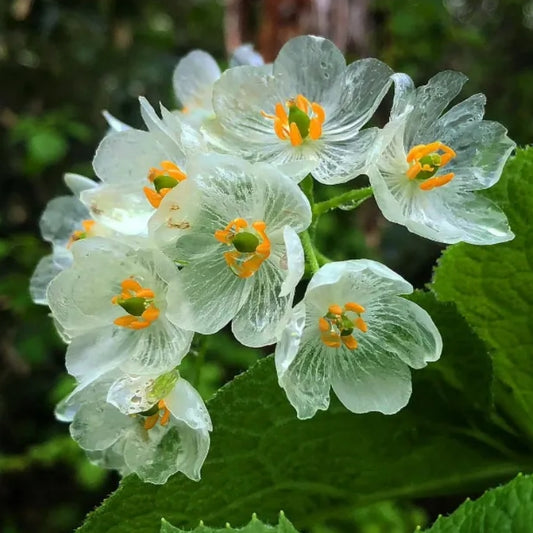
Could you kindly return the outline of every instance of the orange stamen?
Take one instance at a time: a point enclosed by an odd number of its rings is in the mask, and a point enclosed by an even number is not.
[[[302,112],[307,114],[310,120],[309,125],[309,130],[305,137],[315,141],[322,136],[322,127],[326,117],[324,108],[319,104],[315,102],[310,102],[303,94],[298,94],[296,97],[285,102],[285,106],[280,102],[276,103],[274,114],[270,114],[263,111],[260,112],[263,117],[273,121],[273,128],[277,137],[284,141],[289,139],[293,147],[302,145],[305,140],[296,123],[294,122],[289,123],[289,114],[286,109],[290,109],[291,106],[295,106]]]
[[[423,180],[418,184],[421,190],[428,191],[447,184],[453,179],[455,173],[450,173],[440,176],[433,176],[438,170],[450,162],[457,155],[453,149],[439,141],[435,141],[426,145],[417,145],[411,148],[406,157],[406,161],[410,165],[406,173],[407,179],[412,180],[416,179]],[[422,162],[423,157],[427,160]],[[427,174],[420,176],[421,173]]]
[[[120,305],[127,309],[129,314],[119,317],[114,320],[114,324],[118,326],[136,330],[144,329],[152,324],[159,317],[160,311],[153,303],[155,296],[154,290],[142,287],[139,282],[132,278],[127,278],[121,282],[122,292],[118,295],[112,296],[111,303],[115,305]],[[135,302],[134,306],[144,306],[144,309],[140,315],[131,313],[126,304],[130,298],[140,298],[142,303]]]
[[[263,262],[270,256],[271,244],[266,232],[266,223],[263,221],[255,221],[252,226],[261,242],[258,244],[253,252],[241,252],[237,250],[229,251],[224,253],[225,260],[228,265],[239,277],[244,279],[252,276],[260,267]],[[242,230],[248,228],[248,222],[242,218],[236,218],[229,223],[224,229],[215,231],[214,235],[215,239],[224,244],[231,246],[235,237]]]
[[[155,414],[147,417],[144,422],[144,429],[149,430],[153,428],[156,425],[159,418],[159,412]]]
[[[361,305],[354,302],[349,302],[344,305],[346,310],[351,311],[352,311],[359,314],[365,312],[365,308]]]
[[[152,184],[156,178],[163,176],[172,179],[176,186],[180,182],[186,179],[186,175],[174,162],[164,160],[160,164],[161,168],[151,167],[149,170],[147,178]],[[163,198],[174,187],[162,188],[158,191],[148,187],[144,187],[143,191],[147,199],[152,206],[157,209],[160,205]]]
[[[352,325],[364,333],[368,330],[366,322],[359,316],[353,320],[345,314],[349,312],[359,314],[364,312],[365,308],[360,304],[353,302],[347,302],[344,306],[344,310],[340,305],[334,304],[330,305],[326,314],[318,319],[318,328],[320,332],[320,338],[325,346],[337,348],[344,344],[349,350],[354,350],[358,347],[358,343],[352,334],[353,329]]]

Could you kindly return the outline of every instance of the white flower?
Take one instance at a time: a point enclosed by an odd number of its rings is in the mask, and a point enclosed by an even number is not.
[[[313,176],[322,183],[331,184],[345,182],[364,172],[367,164],[367,159],[378,132],[375,128],[359,131],[370,118],[390,86],[391,69],[380,61],[373,59],[359,60],[347,66],[342,53],[329,41],[320,37],[302,36],[291,40],[283,47],[269,72],[264,68],[247,66],[228,69],[214,86],[213,103],[217,118],[209,127],[208,136],[213,147],[221,151],[239,155],[253,162],[259,161],[279,165],[304,161],[314,162]],[[298,181],[304,177],[308,169],[295,166],[292,177]]]
[[[396,295],[412,293],[412,286],[398,275],[380,263],[368,260],[354,260],[326,264],[314,276],[308,286],[304,299],[294,309],[290,320],[276,348],[275,359],[279,382],[301,419],[311,418],[319,409],[325,410],[329,407],[330,386],[345,407],[355,413],[377,411],[387,414],[394,414],[407,404],[411,393],[411,379],[409,367],[420,368],[440,357],[442,346],[441,337],[428,314],[417,305]]]
[[[181,113],[183,119],[194,126],[200,126],[205,120],[213,115],[212,97],[213,85],[220,77],[221,71],[215,59],[209,54],[201,50],[194,50],[181,59],[178,63],[173,74],[173,84],[175,95],[183,106]],[[254,51],[252,45],[242,45],[236,49],[230,60],[230,67],[241,65],[254,65],[258,66],[263,64],[262,56]]]
[[[405,226],[412,232],[432,240],[445,243],[467,242],[473,244],[492,244],[511,240],[513,236],[504,213],[493,202],[476,192],[491,187],[499,180],[505,162],[516,144],[505,135],[507,131],[500,123],[483,120],[485,97],[481,94],[473,95],[450,109],[441,117],[443,111],[460,91],[467,78],[462,73],[447,71],[434,76],[426,85],[416,89],[411,79],[405,74],[393,75],[396,90],[390,121],[384,128],[381,138],[382,147],[368,173],[378,205],[387,219]]]
[[[160,252],[154,249],[143,249],[128,245],[125,239],[118,241],[96,237],[75,243],[72,248],[73,258],[72,266],[58,275],[49,285],[47,295],[53,317],[59,325],[64,336],[71,339],[66,356],[67,370],[80,381],[94,379],[108,370],[120,366],[124,371],[140,374],[164,372],[178,365],[189,349],[193,334],[175,326],[168,318],[166,301],[167,285],[180,277],[177,267]]]
[[[176,115],[161,107],[162,118],[158,117],[154,110],[144,98],[140,98],[141,113],[149,131],[130,129],[107,135],[101,142],[96,152],[93,164],[95,172],[104,183],[97,188],[85,191],[81,194],[81,199],[89,208],[93,218],[121,233],[132,235],[145,235],[147,221],[159,204],[163,196],[179,182],[187,178],[185,169],[187,154],[202,150],[202,142],[200,136]]]
[[[30,283],[30,293],[34,302],[38,304],[47,305],[46,292],[48,286],[53,278],[72,263],[72,257],[70,248],[75,241],[90,237],[112,235],[110,230],[92,220],[88,210],[78,197],[81,191],[98,187],[95,182],[83,176],[69,173],[64,176],[65,182],[76,196],[63,196],[52,199],[48,204],[40,219],[40,229],[44,240],[50,242],[53,248],[52,254],[43,257],[38,264],[32,276]]]
[[[183,265],[180,278],[169,287],[169,313],[175,323],[203,334],[215,333],[233,319],[232,328],[237,340],[248,346],[262,346],[275,342],[277,337],[276,329],[291,305],[295,286],[303,274],[304,266],[303,250],[297,233],[306,229],[312,220],[309,203],[296,184],[273,167],[265,164],[253,165],[245,161],[227,156],[209,155],[190,160],[188,189],[183,189],[181,183],[166,196],[150,224],[151,233],[172,257]]]
[[[65,399],[57,406],[56,415],[60,420],[71,422],[70,431],[72,436],[88,453],[89,458],[100,466],[117,469],[124,475],[134,472],[144,481],[163,485],[170,476],[179,471],[194,480],[199,480],[201,467],[208,453],[212,424],[204,402],[194,388],[174,370],[159,376],[134,376],[112,371],[89,383],[82,383]]]

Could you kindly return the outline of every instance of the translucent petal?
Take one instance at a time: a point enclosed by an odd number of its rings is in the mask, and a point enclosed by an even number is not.
[[[280,296],[285,296],[292,293],[303,276],[305,268],[305,258],[303,248],[299,237],[295,231],[287,225],[283,231],[283,236],[286,250],[285,254],[281,259],[282,268],[288,270],[280,290]]]
[[[397,357],[412,368],[422,368],[429,362],[438,360],[442,350],[442,339],[436,327],[428,313],[413,302],[397,297],[386,297],[372,302],[367,308],[363,316],[368,326],[368,330],[364,333],[354,334],[359,341],[363,338],[370,351],[372,345],[379,346],[381,350]],[[357,355],[358,351],[353,352]]]
[[[132,183],[127,186],[123,184],[103,185],[97,188],[83,191],[81,197],[84,204],[89,208],[91,217],[114,231],[128,235],[146,235],[148,230],[148,221],[155,211],[147,199],[143,191],[143,183]]]
[[[366,58],[351,63],[346,70],[346,84],[342,92],[340,104],[327,118],[327,133],[335,134],[337,138],[351,139],[362,126],[368,122],[388,91],[392,82],[391,77],[393,71],[384,63],[374,58]]]
[[[453,99],[459,93],[467,78],[464,74],[453,71],[445,71],[439,73],[430,79],[426,85],[417,88],[413,111],[410,113],[406,130],[405,146],[412,146],[423,143],[422,139],[424,134],[436,121],[443,111]]]
[[[234,50],[229,62],[229,67],[232,68],[238,66],[246,65],[255,66],[260,66],[264,64],[264,61],[262,57],[259,53],[255,51],[253,45],[249,44],[243,44]]]
[[[144,481],[159,484],[165,483],[170,476],[178,471],[182,472],[188,477],[196,481],[200,479],[200,470],[209,449],[209,431],[194,430],[185,424],[173,419],[168,426],[163,427],[158,424],[148,431],[139,430],[129,436],[125,443],[124,450],[124,456],[127,466]]]
[[[344,140],[338,140],[330,137],[329,133],[325,133],[319,154],[319,163],[313,172],[313,177],[318,181],[327,185],[343,183],[353,179],[366,172],[369,158],[372,154],[373,150],[378,134],[377,128],[369,128],[352,135],[350,139]]]
[[[326,115],[338,106],[344,86],[344,79],[346,64],[344,57],[338,48],[330,41],[321,37],[311,36],[299,36],[288,41],[281,49],[273,65],[273,74],[279,77],[286,99],[293,98],[298,94],[302,94],[312,102],[317,102],[325,108]]]
[[[85,404],[80,407],[70,427],[70,432],[73,439],[85,450],[103,450],[111,446],[120,438],[123,431],[130,423],[130,419],[113,406],[103,401],[98,404]]]
[[[115,117],[106,110],[103,110],[102,113],[111,130],[110,129],[110,133],[114,132],[118,132],[125,131],[132,128],[129,125],[121,121]]]
[[[74,231],[83,229],[81,223],[84,220],[91,218],[88,210],[75,196],[63,196],[52,199],[48,204],[41,217],[40,224],[41,234],[45,240],[51,242],[55,245],[65,247],[69,241]]]
[[[35,304],[48,305],[46,292],[49,284],[62,270],[54,261],[53,255],[49,255],[42,258],[35,269],[30,281],[30,295]]]
[[[400,294],[410,294],[413,290],[412,286],[399,275],[384,265],[375,261],[362,259],[329,263],[321,267],[311,280],[306,291],[306,301],[320,309],[324,310],[321,314],[325,313],[329,305],[334,303],[342,306],[347,302],[353,301],[365,307],[375,300]]]
[[[226,226],[230,221],[239,216],[251,221],[262,220],[267,224],[267,233],[281,229],[287,225],[299,232],[307,228],[311,220],[311,212],[309,203],[297,185],[273,166],[265,164],[253,165],[243,160],[227,156],[208,155],[191,161],[190,165],[191,173],[197,181],[202,198],[202,210],[198,217],[207,232],[211,233]]]
[[[194,430],[212,430],[212,423],[207,409],[204,402],[199,394],[196,390],[189,382],[182,378],[180,378],[173,389],[165,398],[165,402],[174,417],[182,422]]]
[[[391,78],[394,83],[394,96],[393,103],[390,115],[390,119],[392,120],[397,118],[405,113],[410,111],[415,101],[416,91],[413,80],[408,75],[401,73],[394,73]]]
[[[181,59],[177,65],[173,74],[173,85],[175,94],[184,107],[191,108],[198,107],[211,109],[212,86],[219,77],[221,73],[217,63],[208,53],[200,50],[194,50]]]
[[[96,332],[94,331],[74,337],[67,348],[65,365],[68,372],[80,382],[91,382],[108,372],[117,368],[128,359],[129,353],[123,349],[123,340],[127,335],[137,333],[112,325],[100,329]]]
[[[327,348],[320,340],[319,335],[307,324],[304,331],[305,317],[305,305],[302,303],[294,308],[292,317],[283,332],[281,340],[276,346],[275,359],[279,384],[285,391],[290,402],[296,410],[298,418],[305,419],[313,417],[318,410],[326,410],[329,406],[329,394],[331,378],[331,366],[332,360]]]
[[[386,414],[395,414],[408,403],[411,393],[411,377],[409,367],[394,355],[389,354],[378,345],[366,341],[365,334],[361,334],[359,342],[359,347],[352,351],[343,346],[337,349],[325,348],[335,352],[327,354],[332,358],[331,382],[333,390],[346,408],[355,413],[363,413],[377,411]]]
[[[101,180],[109,184],[113,184],[134,187],[148,184],[147,178],[150,167],[159,167],[161,161],[172,160],[174,154],[165,149],[157,140],[152,133],[132,129],[109,135],[104,138],[97,148],[93,162],[93,167],[95,172]]]
[[[506,161],[516,145],[507,135],[507,128],[496,122],[487,121],[471,122],[467,121],[461,124],[442,132],[440,136],[441,141],[453,148],[457,155],[442,170],[439,174],[451,172],[455,174],[449,188],[471,191],[493,186],[500,178]]]
[[[72,173],[65,173],[63,177],[66,185],[71,190],[73,194],[79,198],[81,192],[87,189],[90,189],[98,186],[98,183],[84,176],[78,174]]]
[[[168,319],[181,328],[205,334],[215,333],[231,321],[246,300],[251,288],[251,279],[242,279],[233,273],[226,263],[223,254],[225,250],[224,244],[216,247],[215,252],[205,256],[200,260],[191,261],[181,272],[180,280],[170,284],[167,295],[168,306],[167,311]]]
[[[271,258],[264,262],[251,279],[252,286],[246,301],[232,322],[232,330],[237,340],[247,346],[256,347],[274,344],[277,340],[279,325],[286,316],[292,303],[294,287],[285,296],[280,296],[282,285],[287,274],[286,254],[285,245],[272,250]]]
[[[439,118],[437,122],[437,127],[439,132],[435,138],[440,138],[441,134],[452,131],[466,123],[482,121],[486,101],[486,97],[482,94],[475,94],[454,106]]]

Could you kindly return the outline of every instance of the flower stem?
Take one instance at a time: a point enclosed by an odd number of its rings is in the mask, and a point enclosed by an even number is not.
[[[312,175],[308,174],[300,183],[300,188],[307,198],[308,199],[312,209],[314,205],[314,181]]]
[[[373,195],[373,191],[371,187],[363,188],[352,190],[325,201],[315,203],[312,207],[313,211],[313,215],[316,219],[321,215],[333,209],[341,207],[347,210],[355,209],[356,208],[367,199]]]
[[[302,244],[305,256],[306,269],[311,275],[317,272],[320,267],[310,235],[308,231],[305,231],[299,234]]]

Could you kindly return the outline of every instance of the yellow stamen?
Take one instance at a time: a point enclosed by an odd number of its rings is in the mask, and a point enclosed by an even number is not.
[[[420,180],[419,187],[421,190],[428,191],[447,184],[453,179],[455,173],[450,173],[440,176],[435,176],[436,172],[450,162],[456,155],[455,151],[448,146],[438,141],[424,145],[417,145],[411,148],[405,159],[409,165],[406,175],[409,180]]]
[[[330,305],[328,309],[329,312],[336,315],[337,315],[341,316],[343,311],[341,306],[334,304],[335,305]]]
[[[152,415],[147,417],[144,422],[144,429],[149,430],[153,428],[157,424],[158,420],[161,426],[165,426],[169,423],[170,419],[171,413],[166,404],[164,400],[160,400],[157,404],[158,411]],[[160,411],[164,411],[161,415]]]
[[[341,337],[341,339],[344,344],[348,349],[353,350],[357,348],[358,347],[358,343],[356,339],[351,335],[347,336],[345,336]]]
[[[365,312],[365,308],[361,305],[353,302],[349,302],[344,305],[346,310],[352,311],[359,314]]]
[[[215,231],[214,236],[218,241],[229,246],[235,246],[233,242],[236,236],[244,230],[257,238],[259,242],[253,251],[240,251],[236,249],[224,253],[224,257],[227,264],[235,274],[244,279],[252,276],[260,267],[263,262],[270,256],[271,244],[266,232],[266,223],[263,221],[255,221],[250,225],[254,231],[250,233],[248,222],[242,218],[235,218],[224,229]]]
[[[283,141],[290,140],[292,146],[299,146],[303,144],[306,139],[317,140],[322,136],[323,125],[325,121],[326,117],[324,108],[316,102],[311,102],[301,94],[297,94],[295,98],[288,101],[284,104],[280,102],[276,103],[273,115],[261,110],[261,115],[265,118],[273,121],[273,128],[277,137]],[[299,126],[294,120],[291,123],[288,111],[294,106],[307,115],[309,122],[309,127],[301,130]]]
[[[145,329],[158,319],[160,312],[153,302],[155,295],[154,291],[150,289],[142,287],[139,282],[132,278],[127,278],[121,282],[122,292],[118,295],[113,296],[111,300],[112,304],[121,306],[129,313],[114,320],[115,325],[135,330]],[[133,306],[128,307],[128,300],[133,298],[137,299],[132,302]]]
[[[361,317],[357,317],[354,321],[354,324],[356,328],[363,332],[367,332],[368,328],[367,324],[366,323]]]

